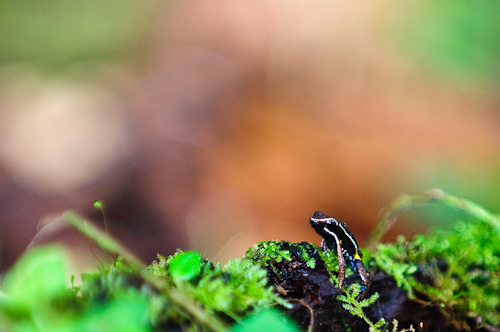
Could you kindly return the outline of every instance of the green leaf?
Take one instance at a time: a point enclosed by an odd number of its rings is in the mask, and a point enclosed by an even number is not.
[[[15,303],[28,308],[32,308],[46,304],[50,299],[54,299],[65,291],[67,286],[68,273],[67,260],[62,248],[53,246],[36,248],[24,254],[8,273],[5,278],[4,287],[6,295]]]
[[[114,302],[103,310],[96,310],[88,315],[83,317],[75,326],[72,331],[77,331],[88,332],[92,331],[123,332],[135,332],[150,331],[145,320],[147,307],[146,303],[138,299],[131,299],[129,300],[119,300]]]
[[[201,268],[201,257],[199,253],[195,252],[186,252],[175,255],[170,262],[169,267],[169,271],[172,276],[173,280],[188,280],[200,274]]]
[[[274,309],[265,309],[267,310],[262,310],[255,314],[248,317],[234,327],[232,331],[235,332],[258,332],[262,331],[285,332],[299,332],[299,329],[284,315],[278,311]]]

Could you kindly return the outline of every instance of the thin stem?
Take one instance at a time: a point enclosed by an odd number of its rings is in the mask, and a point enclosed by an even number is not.
[[[95,242],[102,249],[112,254],[122,257],[129,265],[137,270],[142,278],[149,284],[167,296],[178,305],[186,310],[192,316],[209,328],[214,331],[224,331],[229,328],[216,318],[209,315],[195,302],[176,289],[169,287],[166,283],[149,272],[143,262],[132,253],[122,246],[115,240],[105,234],[91,223],[86,223],[82,217],[72,211],[68,211],[61,216],[60,220],[76,229],[85,236]]]
[[[115,255],[120,256],[134,267],[145,267],[144,263],[132,253],[125,248],[117,241],[103,233],[101,230],[91,223],[86,222],[83,218],[73,211],[68,211],[63,213],[61,219],[64,222],[71,226],[98,245],[103,250]]]
[[[455,196],[444,193],[441,189],[433,189],[426,192],[409,195],[402,195],[392,202],[384,215],[379,221],[370,234],[366,245],[369,250],[373,251],[384,235],[394,224],[399,214],[419,205],[431,203],[439,203],[462,211],[481,221],[486,222],[500,228],[500,222],[498,216],[494,215],[475,203]]]

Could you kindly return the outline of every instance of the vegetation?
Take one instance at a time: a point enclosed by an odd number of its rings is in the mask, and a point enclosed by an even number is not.
[[[480,325],[495,326],[500,325],[500,223],[497,217],[471,202],[437,191],[432,191],[427,193],[403,197],[396,201],[382,223],[392,219],[393,211],[399,212],[420,203],[438,202],[466,212],[470,217],[466,220],[456,222],[449,230],[435,228],[428,236],[418,235],[409,242],[401,235],[394,244],[378,244],[371,257],[371,264],[393,276],[398,286],[406,290],[409,298],[444,310],[452,323],[465,329],[470,328],[468,320],[472,319]]]
[[[370,244],[376,249],[371,252],[364,250],[364,257],[373,282],[360,300],[359,277],[348,269],[343,289],[338,289],[338,256],[313,244],[272,241],[259,243],[250,248],[243,258],[230,260],[225,266],[203,259],[198,253],[180,251],[169,257],[158,255],[158,259],[147,267],[119,244],[70,211],[50,225],[68,224],[79,230],[102,248],[118,257],[112,265],[93,273],[82,274],[82,285],[68,285],[68,259],[60,247],[52,246],[35,248],[25,254],[3,278],[0,296],[0,331],[227,331],[260,331],[263,326],[274,331],[298,331],[299,327],[311,331],[349,330],[382,331],[414,331],[413,326],[422,325],[430,330],[465,331],[497,331],[500,323],[500,224],[496,217],[474,204],[437,191],[404,197],[395,201],[371,237],[377,239],[394,221],[397,214],[417,204],[438,202],[469,212],[470,220],[459,221],[449,230],[433,230],[429,236],[417,236],[409,242],[402,236],[393,244]]]

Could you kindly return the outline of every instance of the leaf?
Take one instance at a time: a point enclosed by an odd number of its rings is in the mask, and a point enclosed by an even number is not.
[[[274,309],[265,309],[267,310],[262,310],[255,314],[248,317],[238,324],[233,328],[232,332],[258,332],[262,331],[285,332],[299,332],[299,329],[285,316],[278,311]]]
[[[201,270],[201,257],[199,253],[195,252],[183,252],[185,253],[180,253],[174,256],[170,262],[169,267],[169,271],[172,276],[173,280],[188,280],[200,274]]]
[[[117,300],[103,310],[101,311],[96,310],[88,315],[83,317],[72,329],[74,331],[89,332],[93,331],[122,332],[143,332],[150,331],[145,320],[147,307],[146,303],[138,299],[131,299],[127,300]]]
[[[6,295],[10,297],[13,303],[26,307],[31,308],[44,305],[51,299],[56,297],[66,290],[67,286],[68,268],[67,258],[64,253],[62,248],[53,246],[37,247],[23,255],[7,274],[5,278],[4,287]]]

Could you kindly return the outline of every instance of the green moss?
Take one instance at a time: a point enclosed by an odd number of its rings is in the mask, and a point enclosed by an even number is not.
[[[346,290],[345,295],[341,295],[338,297],[343,303],[342,305],[344,309],[348,310],[352,315],[360,318],[368,324],[370,332],[382,331],[380,329],[385,325],[385,321],[382,317],[378,322],[374,323],[367,317],[363,310],[365,308],[370,306],[380,298],[378,293],[373,294],[370,298],[359,301],[358,302],[357,297],[360,291],[360,286],[357,284],[353,284]]]
[[[266,272],[253,262],[247,259],[237,259],[229,261],[224,267],[206,260],[196,259],[200,254],[179,252],[167,258],[161,256],[149,268],[150,273],[164,282],[171,289],[176,289],[177,293],[171,291],[167,294],[156,289],[144,279],[136,268],[129,265],[120,256],[109,268],[101,268],[98,272],[82,274],[82,286],[67,288],[64,274],[65,266],[62,250],[42,248],[26,255],[6,276],[3,286],[4,293],[0,302],[0,324],[14,331],[88,331],[103,330],[104,325],[106,331],[156,331],[180,328],[186,331],[205,331],[214,330],[202,321],[204,316],[212,316],[231,323],[240,320],[252,312],[284,302],[275,295],[271,286],[267,285]],[[186,307],[180,306],[172,299],[180,293],[187,299],[192,299],[202,307],[205,314],[199,314],[199,320],[193,319]]]
[[[271,286],[267,285],[266,271],[249,259],[232,259],[222,268],[219,263],[214,264],[209,261],[199,261],[198,269],[202,272],[197,276],[187,280],[173,277],[171,265],[186,253],[179,252],[168,258],[159,256],[159,261],[151,263],[150,270],[156,275],[164,277],[176,287],[201,304],[208,312],[237,320],[257,307],[267,307],[277,303],[285,303],[274,294]]]
[[[256,262],[261,266],[266,267],[268,266],[272,268],[277,272],[274,266],[275,263],[279,263],[284,260],[291,261],[292,259],[291,254],[289,250],[283,250],[281,245],[279,241],[268,241],[257,243],[251,248],[247,251],[245,257],[252,260]]]
[[[318,251],[319,256],[324,263],[325,267],[328,271],[330,275],[330,281],[331,281],[333,285],[338,285],[339,281],[338,275],[339,269],[339,261],[337,255],[329,251],[325,251],[319,250]],[[348,277],[351,272],[350,269],[347,269],[346,274]]]
[[[418,267],[414,262],[408,259],[408,250],[404,237],[399,237],[396,244],[379,244],[375,253],[366,255],[364,256],[372,257],[376,266],[394,277],[398,287],[405,289],[408,293],[409,298],[414,299],[411,275],[417,271]]]
[[[147,308],[146,297],[136,288],[125,287],[130,274],[121,272],[116,274],[86,275],[82,276],[84,282],[81,288],[67,288],[67,260],[62,248],[54,247],[41,247],[33,250],[24,255],[6,275],[2,288],[4,292],[0,302],[0,325],[3,331],[29,332],[62,331],[68,332],[113,331],[150,331],[148,325],[143,323]],[[114,266],[121,267],[119,260]],[[93,287],[98,285],[108,285],[105,287]]]
[[[296,254],[298,259],[306,263],[310,268],[314,268],[316,265],[316,259],[309,254],[310,249],[317,249],[315,244],[305,243],[307,242],[297,243],[292,243],[284,241],[267,241],[257,243],[245,253],[245,258],[246,258],[258,263],[261,267],[271,267],[277,274],[278,272],[275,268],[275,263],[280,263],[284,260],[288,261],[292,261],[293,257],[291,250]],[[284,249],[285,246],[290,249]]]
[[[500,305],[500,228],[488,222],[474,219],[464,222],[458,222],[449,230],[435,229],[428,237],[418,236],[408,242],[401,236],[395,244],[380,244],[372,257],[377,267],[394,276],[398,285],[407,290],[409,297],[414,299],[417,294],[421,298],[428,298],[429,302],[439,306],[448,312],[450,316],[457,320],[464,320],[469,317],[480,318],[489,324],[496,325],[500,323],[498,312]]]

